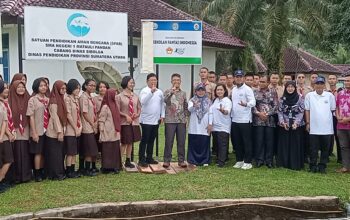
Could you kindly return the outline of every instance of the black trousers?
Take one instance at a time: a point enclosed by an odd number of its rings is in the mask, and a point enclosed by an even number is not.
[[[273,163],[274,147],[275,128],[273,127],[261,126],[255,126],[254,128],[255,142],[255,147],[254,151],[255,153],[254,157],[257,163],[264,163],[269,164]]]
[[[334,140],[336,144],[337,156],[337,161],[340,162],[342,161],[341,149],[340,146],[339,139],[337,135],[337,119],[334,115],[333,117],[333,123],[334,135],[332,135],[329,151],[329,155],[331,155],[333,152],[334,144]]]
[[[217,163],[220,165],[224,165],[227,158],[227,153],[229,142],[229,133],[225,132],[213,131],[215,132],[212,132],[213,137],[213,141],[215,144],[217,148],[216,150],[217,156]]]
[[[141,143],[140,141],[139,150],[139,161],[142,162],[147,162],[147,160],[151,160],[153,156],[153,152],[154,142],[156,137],[158,133],[158,129],[159,125],[155,125],[141,124],[142,134]]]
[[[253,151],[252,153],[253,148],[252,131],[252,124],[250,123],[238,123],[232,122],[232,128],[231,137],[235,151],[236,151],[236,161],[238,162],[243,161],[246,163],[251,163],[252,161],[252,157]]]
[[[323,167],[326,168],[326,165],[328,161],[329,153],[329,148],[332,136],[333,135],[316,135],[310,134],[310,168],[316,166],[318,161],[318,152],[321,151],[320,159],[318,165]]]

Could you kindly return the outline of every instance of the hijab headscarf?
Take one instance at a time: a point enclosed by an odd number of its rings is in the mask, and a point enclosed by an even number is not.
[[[16,73],[13,77],[10,85],[12,85],[14,82],[15,81],[19,80],[20,82],[24,76],[26,79],[26,74],[20,73]]]
[[[9,99],[8,97],[10,107],[12,111],[13,119],[14,124],[15,128],[20,128],[20,123],[24,129],[26,127],[28,123],[28,119],[26,115],[27,108],[30,97],[29,92],[28,94],[27,89],[24,94],[25,95],[18,95],[16,91],[18,86],[21,84],[25,87],[25,84],[19,80],[14,80],[16,81],[13,81],[10,87],[9,94]]]
[[[295,106],[299,99],[299,95],[297,91],[297,87],[295,81],[289,81],[287,82],[286,82],[284,91],[283,96],[283,104],[289,106]],[[292,85],[295,89],[293,93],[288,93],[287,88],[290,85]]]
[[[57,104],[57,114],[59,118],[62,125],[66,125],[67,121],[67,111],[64,99],[64,93],[63,95],[61,94],[60,93],[61,88],[65,85],[65,82],[59,80],[54,83],[53,88],[50,94],[49,106],[51,104]]]
[[[116,90],[114,89],[107,89],[106,93],[103,98],[100,111],[104,105],[107,105],[109,107],[112,114],[113,121],[115,129],[116,132],[120,132],[121,128],[120,119],[120,113],[115,100],[116,92]]]
[[[193,98],[191,100],[194,104],[194,110],[199,122],[200,123],[205,114],[208,112],[211,104],[211,101],[207,95],[206,93],[203,97],[201,97],[195,94]],[[202,89],[203,90],[205,91],[205,85],[201,83],[202,84],[197,85],[195,89],[196,92]]]

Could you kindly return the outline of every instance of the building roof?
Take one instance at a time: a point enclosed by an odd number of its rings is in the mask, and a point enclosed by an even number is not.
[[[350,74],[350,64],[333,64],[333,65],[342,71],[342,75],[345,75]]]
[[[284,73],[294,73],[298,72],[309,73],[313,72],[322,73],[332,73],[341,74],[344,72],[332,64],[331,64],[305,51],[299,48],[300,49],[293,48],[289,47],[291,48],[286,48],[284,52]]]
[[[4,14],[12,16],[19,16],[23,18],[24,6],[38,6],[49,7],[64,8],[88,10],[106,11],[115,12],[121,12],[128,13],[128,18],[129,24],[132,28],[135,36],[141,36],[141,20],[144,19],[167,20],[198,20],[197,18],[182,11],[160,0],[99,0],[101,1],[93,0],[67,0],[69,1],[61,0],[1,0],[0,10]],[[206,46],[229,49],[240,47],[245,47],[245,43],[241,40],[203,21],[203,44]]]

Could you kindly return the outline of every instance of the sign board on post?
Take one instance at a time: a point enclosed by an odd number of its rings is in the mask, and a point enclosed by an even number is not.
[[[83,10],[54,8],[26,6],[24,12],[25,42],[25,58],[35,60],[39,59],[58,60],[102,61],[113,62],[128,62],[128,28],[127,13],[104,12]]]
[[[154,64],[195,64],[199,65],[202,64],[202,21],[153,21],[154,29],[153,35],[154,55]]]

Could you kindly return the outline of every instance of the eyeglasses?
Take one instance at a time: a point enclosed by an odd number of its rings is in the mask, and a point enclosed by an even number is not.
[[[299,79],[304,78],[306,77],[302,76],[298,76],[297,78]]]

